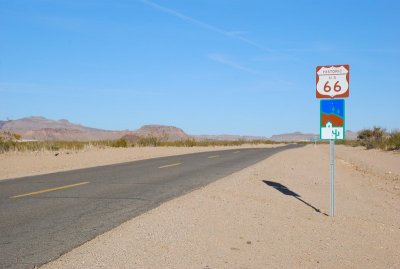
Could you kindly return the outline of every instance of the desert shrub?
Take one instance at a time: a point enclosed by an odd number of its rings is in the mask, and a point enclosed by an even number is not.
[[[400,132],[398,131],[396,131],[391,133],[389,138],[387,139],[386,143],[385,143],[387,147],[386,149],[389,150],[400,150]]]
[[[18,134],[13,133],[9,132],[0,132],[0,152],[10,151],[11,150],[15,150],[19,140],[21,139],[21,136]]]
[[[196,141],[193,139],[187,139],[183,141],[183,145],[186,147],[192,147],[196,146]]]
[[[89,143],[90,142],[72,141],[30,141],[26,142],[19,142],[17,145],[17,150],[20,151],[41,151],[46,150],[50,151],[71,150],[81,150],[85,148]]]
[[[7,132],[0,132],[0,153],[8,151],[57,151],[70,150],[75,151],[93,147],[101,148],[114,147],[122,147],[122,148],[138,146],[145,147],[154,146],[161,147],[159,146],[170,147],[193,147],[197,146],[202,147],[225,146],[239,146],[245,144],[274,144],[278,142],[266,140],[245,140],[243,139],[231,141],[225,140],[226,141],[218,140],[204,140],[186,139],[175,141],[168,141],[166,136],[162,137],[161,139],[151,135],[139,139],[135,141],[130,141],[124,138],[114,140],[92,141],[21,141],[21,136]]]
[[[384,128],[374,126],[373,129],[364,129],[359,132],[358,135],[357,139],[359,140],[361,145],[366,147],[367,149],[378,148],[382,148],[384,147],[385,137],[386,133]]]
[[[151,146],[158,146],[162,143],[154,136],[150,135],[149,136],[142,138],[141,138],[136,142],[137,144],[138,145],[142,147]]]
[[[185,140],[169,141],[163,141],[158,143],[158,146],[177,147],[192,147],[197,146],[197,141],[193,139],[183,139]]]
[[[121,138],[121,139],[116,140],[111,143],[110,146],[113,147],[124,148],[128,147],[128,141],[125,139]]]
[[[386,132],[385,129],[378,127],[373,127],[373,129],[364,129],[358,133],[358,138],[357,143],[362,146],[366,147],[368,149],[377,148],[390,151],[393,150],[400,150],[400,131],[393,131],[390,133]]]

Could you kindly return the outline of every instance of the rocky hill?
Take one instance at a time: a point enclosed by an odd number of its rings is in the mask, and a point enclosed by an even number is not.
[[[152,136],[164,141],[175,141],[189,139],[192,137],[187,134],[181,129],[173,126],[155,125],[144,125],[139,129],[135,131],[134,131],[129,135],[127,136],[145,137]]]
[[[154,137],[162,141],[175,141],[184,140],[193,138],[187,134],[181,129],[173,126],[155,125],[143,125],[139,130],[132,131],[128,134],[124,135],[122,138],[135,142],[141,138]]]
[[[165,141],[173,141],[192,138],[181,129],[173,126],[151,125],[146,125],[135,131],[111,131],[87,127],[79,124],[75,124],[63,119],[61,120],[53,120],[42,117],[34,116],[16,120],[0,121],[0,131],[8,131],[14,133],[20,134],[24,140],[31,140],[48,141],[61,140],[70,141],[75,140],[84,141],[107,140],[115,140],[123,137],[132,140],[137,140],[143,137],[152,136]]]
[[[271,136],[270,140],[278,142],[289,141],[310,141],[315,137],[319,137],[319,135],[315,134],[308,133],[294,132],[292,133],[288,133],[276,135]]]
[[[51,141],[54,140],[64,140],[68,141],[75,140],[83,141],[96,140],[111,140],[119,138],[129,132],[126,131],[110,131],[87,127],[79,124],[75,124],[63,119],[61,120],[53,120],[42,117],[33,116],[16,120],[0,121],[0,131],[8,131],[14,133],[20,134],[24,140],[38,140],[42,141],[47,140]]]
[[[99,129],[90,128],[77,124],[70,123],[69,121],[64,119],[58,120],[53,120],[38,116],[31,116],[33,117],[28,117],[16,120],[12,120],[4,121],[0,122],[0,126],[1,130],[8,131],[23,132],[35,130],[39,130],[48,128],[53,129],[63,129],[72,130],[70,129],[85,131],[104,131]]]

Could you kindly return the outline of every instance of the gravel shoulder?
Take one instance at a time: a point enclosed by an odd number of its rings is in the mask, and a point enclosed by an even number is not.
[[[337,215],[333,218],[326,216],[329,211],[329,147],[325,145],[310,146],[281,152],[263,161],[193,192],[172,200],[101,235],[42,267],[47,268],[400,268],[400,184],[398,168],[400,154],[369,151],[349,147],[336,146],[336,205]],[[275,184],[282,184],[292,192],[270,187]],[[385,174],[389,168],[391,173]]]

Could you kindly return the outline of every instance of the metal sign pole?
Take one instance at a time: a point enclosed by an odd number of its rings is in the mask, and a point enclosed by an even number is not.
[[[330,140],[330,191],[331,195],[330,208],[330,216],[334,217],[335,213],[334,188],[334,147],[335,142],[334,140]]]

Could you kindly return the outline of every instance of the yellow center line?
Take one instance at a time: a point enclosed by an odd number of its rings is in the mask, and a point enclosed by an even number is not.
[[[35,195],[50,192],[65,189],[75,187],[86,184],[90,183],[88,182],[82,182],[78,183],[69,185],[52,188],[41,190],[33,192],[22,194],[10,197],[11,198],[13,199],[18,198]]]
[[[171,164],[163,166],[158,167],[159,169],[171,167],[180,165],[183,163],[173,163],[175,164]]]
[[[214,155],[212,156],[207,157],[210,159],[213,158],[217,158],[221,156],[219,155]]]
[[[241,152],[239,151],[234,151],[236,152],[232,152],[235,154]]]

